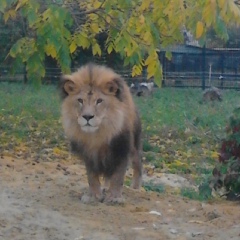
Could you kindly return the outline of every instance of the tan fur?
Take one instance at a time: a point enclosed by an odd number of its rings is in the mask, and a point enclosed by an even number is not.
[[[63,76],[63,83],[62,90],[66,95],[62,104],[62,121],[66,136],[79,147],[79,155],[84,158],[87,169],[89,185],[89,193],[81,200],[88,202],[94,199],[101,200],[108,202],[117,202],[121,201],[122,183],[126,168],[125,160],[122,159],[115,171],[108,176],[106,172],[101,173],[97,166],[101,163],[104,167],[105,161],[111,162],[114,166],[114,159],[108,159],[106,156],[118,146],[110,149],[113,140],[122,134],[126,132],[129,141],[129,152],[125,158],[132,158],[134,172],[133,187],[138,189],[141,184],[141,170],[140,149],[136,149],[134,139],[134,132],[136,132],[136,124],[140,124],[136,109],[129,89],[127,85],[121,77],[112,70],[103,66],[91,65],[87,65],[70,75]],[[100,186],[99,179],[100,175],[103,175],[109,183],[109,192],[107,196],[103,196]],[[87,121],[85,116],[89,116],[90,120]]]

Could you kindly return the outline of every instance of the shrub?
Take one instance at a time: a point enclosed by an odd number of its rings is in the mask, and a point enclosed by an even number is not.
[[[240,190],[240,106],[233,111],[233,115],[230,117],[228,125],[226,129],[226,138],[222,140],[220,150],[219,159],[220,165],[213,169],[214,180],[215,178],[214,187],[216,188],[224,186],[227,191],[227,197],[233,199],[239,198]]]

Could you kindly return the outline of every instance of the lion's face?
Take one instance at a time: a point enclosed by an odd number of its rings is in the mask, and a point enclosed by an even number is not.
[[[77,121],[82,130],[85,132],[91,133],[97,131],[106,117],[109,106],[108,98],[103,94],[99,91],[95,90],[90,92],[86,91],[82,91],[77,95],[74,98],[77,103],[76,106],[77,117]]]
[[[80,129],[75,129],[76,131],[80,130],[86,133],[98,133],[101,129],[106,137],[111,136],[121,130],[123,126],[124,113],[128,106],[124,102],[124,90],[123,92],[124,81],[115,73],[104,68],[94,67],[92,70],[89,66],[88,68],[84,68],[77,72],[70,75],[65,75],[63,79],[63,91],[64,97],[63,108],[63,124],[65,129],[69,129],[65,132],[73,132],[73,126],[78,126]]]

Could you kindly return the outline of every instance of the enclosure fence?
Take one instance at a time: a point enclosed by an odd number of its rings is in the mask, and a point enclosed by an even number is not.
[[[195,87],[204,89],[212,86],[224,89],[240,89],[240,49],[236,48],[226,49],[228,48],[210,49],[193,46],[183,45],[177,45],[169,48],[158,53],[162,65],[163,71],[162,87],[177,87],[181,88],[188,87]],[[27,80],[26,72],[24,66],[16,71],[14,75],[11,72],[11,65],[9,65],[4,62],[0,62],[0,82],[26,82]],[[57,84],[61,75],[61,71],[57,64],[54,64],[46,62],[46,74],[43,80],[43,84]],[[127,68],[119,67],[119,63],[116,67],[112,66],[117,72],[123,76],[128,83],[143,82],[147,82],[147,74],[145,68],[141,76],[132,77],[131,68]],[[164,56],[167,51],[172,52],[172,58],[169,60]],[[73,66],[73,70],[80,66],[83,64],[75,60],[75,65]],[[104,59],[98,58],[97,60],[98,64],[102,62],[107,65],[109,64]],[[95,59],[90,60],[95,62]]]

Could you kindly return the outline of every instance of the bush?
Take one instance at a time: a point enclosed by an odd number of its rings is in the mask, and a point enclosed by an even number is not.
[[[224,186],[227,190],[227,194],[228,199],[234,199],[239,198],[240,190],[240,106],[233,111],[233,115],[230,118],[228,125],[226,129],[226,138],[222,140],[220,149],[219,160],[220,163],[218,167],[214,168],[213,173],[215,181],[214,187],[216,188]]]

